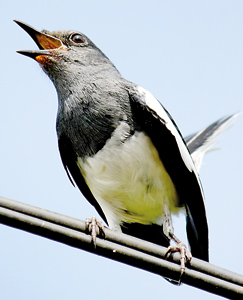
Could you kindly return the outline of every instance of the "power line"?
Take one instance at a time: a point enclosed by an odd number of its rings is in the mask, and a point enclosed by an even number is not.
[[[97,237],[96,242],[96,247],[94,248],[90,234],[86,229],[86,226],[84,221],[49,211],[19,202],[2,197],[0,197],[0,223],[60,242],[70,246],[85,250],[105,257],[137,267],[173,280],[177,280],[180,276],[180,255],[176,252],[169,261],[165,259],[166,248],[123,234],[112,231],[107,228],[104,229],[106,239]],[[190,265],[186,269],[181,280],[181,282],[230,299],[242,299],[243,295],[243,276],[221,268],[195,258],[193,258]]]

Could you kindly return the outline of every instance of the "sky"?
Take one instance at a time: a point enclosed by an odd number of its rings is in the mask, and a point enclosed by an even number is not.
[[[0,195],[9,198],[80,219],[98,215],[77,189],[72,186],[63,168],[58,152],[55,125],[57,98],[54,86],[35,61],[17,54],[15,50],[36,49],[36,45],[26,33],[11,20],[16,19],[27,23],[39,30],[73,29],[83,32],[109,57],[125,78],[146,88],[163,104],[173,117],[184,136],[188,135],[201,129],[220,118],[243,110],[243,2],[219,0],[189,1],[142,0],[104,1],[32,1],[28,0],[10,1],[1,4],[0,32],[1,36],[0,75],[1,104],[0,115]],[[1,298],[6,300],[19,299],[104,299],[108,300],[151,299],[219,299],[219,297],[185,285],[178,287],[170,284],[159,276],[12,228],[0,224],[0,282]],[[210,263],[243,274],[243,263],[239,257],[243,244],[242,236],[243,226],[243,155],[243,115],[226,131],[218,138],[217,151],[212,151],[205,156],[200,174],[204,190],[210,234]],[[185,242],[184,225],[184,215],[175,218],[175,231]]]

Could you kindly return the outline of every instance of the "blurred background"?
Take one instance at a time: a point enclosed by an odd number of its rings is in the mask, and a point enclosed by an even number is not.
[[[243,2],[222,0],[188,1],[144,1],[140,0],[106,1],[47,1],[35,2],[28,0],[10,1],[1,4],[1,49],[0,62],[1,66],[0,81],[1,98],[0,117],[0,195],[74,217],[84,219],[97,214],[93,208],[83,197],[77,188],[73,188],[66,175],[59,157],[55,127],[57,100],[55,88],[34,60],[17,54],[15,50],[36,49],[36,45],[26,33],[11,20],[17,19],[27,23],[39,30],[73,29],[85,33],[115,64],[124,77],[148,89],[170,112],[185,137],[201,129],[223,116],[243,110],[243,35]],[[117,299],[176,299],[216,299],[220,297],[184,285],[177,287],[170,284],[161,277],[18,230],[0,224],[0,281],[1,299],[9,300],[16,299]],[[243,264],[238,253],[242,253],[243,167],[243,118],[241,115],[233,126],[219,137],[216,147],[221,149],[206,154],[200,174],[204,189],[210,233],[210,262],[239,273],[243,273]],[[175,218],[175,233],[185,241],[185,217],[181,215]]]

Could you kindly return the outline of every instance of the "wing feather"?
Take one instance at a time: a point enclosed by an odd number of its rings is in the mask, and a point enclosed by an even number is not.
[[[185,206],[187,215],[187,234],[192,253],[192,255],[201,259],[208,260],[208,228],[202,188],[199,177],[188,149],[175,123],[167,111],[163,107],[151,94],[141,87],[129,89],[130,101],[133,115],[138,128],[146,133],[150,138],[157,150],[165,168],[176,188],[179,200],[179,206]]]
[[[71,143],[68,138],[62,135],[62,136],[58,138],[58,142],[59,150],[62,161],[63,164],[68,176],[74,186],[74,181],[84,196],[95,208],[104,221],[107,223],[106,217],[105,216],[100,206],[94,197],[88,186],[85,181],[77,164],[77,156],[72,147]]]

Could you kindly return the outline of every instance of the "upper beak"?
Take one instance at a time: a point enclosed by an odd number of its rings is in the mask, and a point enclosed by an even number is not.
[[[32,58],[36,58],[37,56],[50,55],[54,55],[53,50],[59,49],[63,49],[63,51],[66,47],[63,44],[61,40],[57,38],[39,31],[38,31],[32,27],[22,22],[15,20],[14,21],[28,33],[35,42],[39,48],[41,50],[26,50],[16,51],[19,53],[28,56]]]

